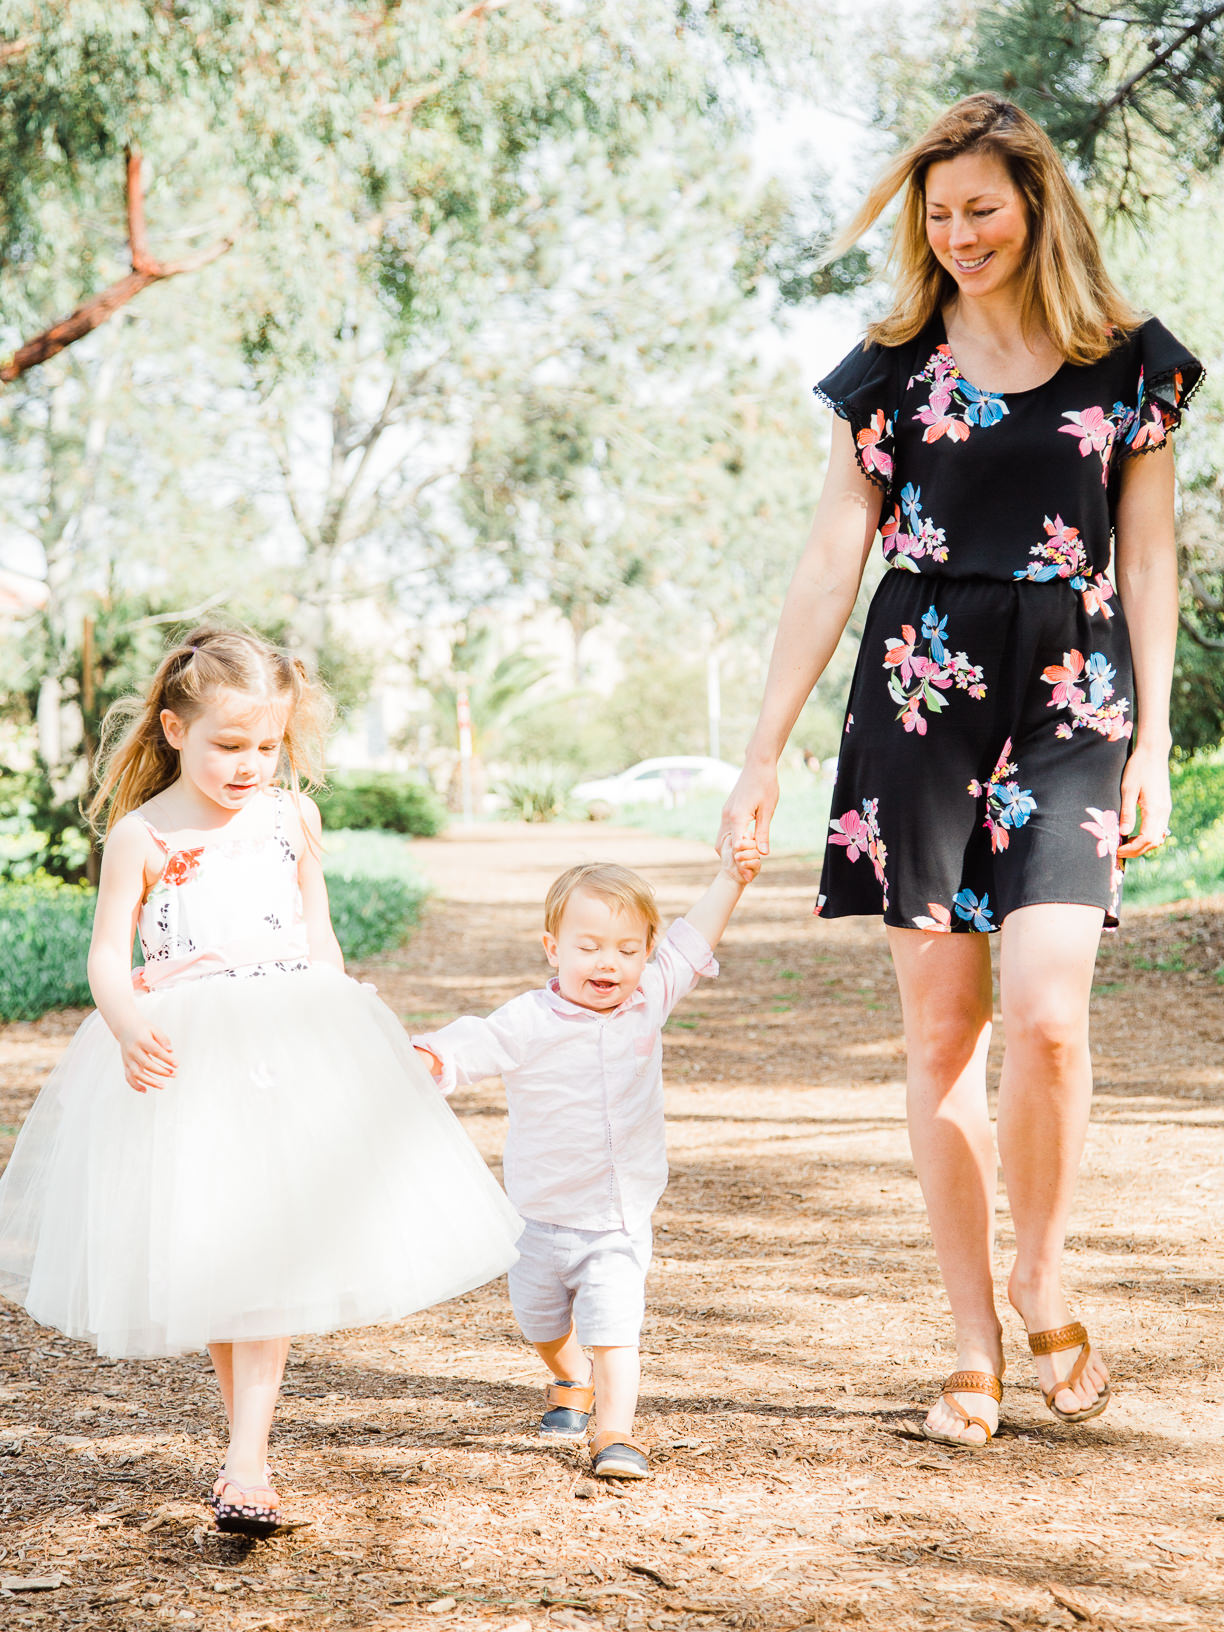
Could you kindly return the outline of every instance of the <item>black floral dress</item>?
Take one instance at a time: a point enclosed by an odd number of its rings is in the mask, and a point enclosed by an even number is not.
[[[938,316],[919,337],[901,347],[859,346],[815,389],[851,425],[862,471],[885,492],[880,533],[888,567],[869,609],[851,691],[834,790],[818,912],[827,917],[882,913],[887,924],[936,932],[994,930],[1018,906],[1073,902],[1102,908],[1110,925],[1117,923],[1120,783],[1132,735],[1132,671],[1127,622],[1108,575],[1123,460],[1161,446],[1203,375],[1200,363],[1155,319],[1148,319],[1093,365],[1064,364],[1044,385],[1022,392],[988,394],[960,375]]]

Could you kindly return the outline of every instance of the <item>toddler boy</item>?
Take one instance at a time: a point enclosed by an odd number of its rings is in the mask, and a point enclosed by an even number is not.
[[[638,1346],[644,1313],[644,1282],[652,1251],[651,1216],[667,1182],[661,1063],[661,1028],[674,1006],[703,976],[719,973],[713,954],[745,885],[759,872],[760,856],[749,839],[735,853],[726,842],[718,875],[700,900],[657,941],[660,918],[649,886],[633,872],[614,863],[573,866],[553,882],[545,901],[544,951],[556,974],[546,986],[514,998],[485,1018],[465,1017],[412,1041],[427,1057],[443,1091],[497,1074],[504,1080],[510,1117],[504,1156],[504,1188],[525,1221],[517,1262],[509,1272],[509,1291],[516,1320],[553,1375],[539,1433],[578,1441],[595,1414],[592,1467],[599,1477],[645,1478],[649,1472],[647,1453],[632,1437],[640,1377]]]

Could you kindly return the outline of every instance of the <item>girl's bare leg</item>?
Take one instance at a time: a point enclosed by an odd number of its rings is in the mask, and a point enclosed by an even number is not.
[[[929,1218],[933,1242],[955,1326],[956,1369],[1002,1374],[1001,1326],[995,1309],[992,1268],[996,1166],[986,1098],[986,1059],[991,1033],[992,999],[990,952],[985,934],[935,934],[889,926],[888,936],[902,1001],[907,1059],[907,1110],[912,1151]],[[966,1425],[945,1401],[937,1399],[925,1421],[938,1433],[981,1443],[985,1436],[979,1427]],[[997,1424],[997,1407],[986,1395],[958,1395],[969,1414]]]
[[[261,1506],[278,1506],[276,1493],[265,1485],[268,1454],[268,1438],[289,1348],[289,1338],[277,1338],[229,1344],[231,1386],[230,1413],[230,1439],[218,1490],[227,1478],[244,1487],[260,1487]]]
[[[1031,1332],[1059,1327],[1073,1318],[1062,1289],[1061,1262],[1074,1187],[1084,1148],[1092,1090],[1088,1029],[1090,987],[1103,919],[1100,909],[1070,905],[1038,905],[1012,911],[1003,923],[1000,980],[1006,1048],[998,1099],[998,1143],[1016,1237],[1016,1261],[1008,1285],[1009,1298]],[[1081,1410],[1097,1400],[1109,1374],[1095,1349],[1075,1389],[1063,1389],[1054,1402],[1065,1411]],[[1075,1349],[1035,1359],[1039,1380],[1046,1391],[1069,1373],[1080,1352]]]
[[[209,1352],[222,1397],[228,1423],[232,1430],[233,1418],[233,1345],[229,1343],[217,1343],[209,1346]]]

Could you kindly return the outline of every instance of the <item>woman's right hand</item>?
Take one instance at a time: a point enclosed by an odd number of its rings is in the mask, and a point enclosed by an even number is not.
[[[761,856],[769,854],[769,828],[779,797],[778,775],[775,766],[749,763],[745,766],[724,807],[715,847],[720,853],[724,841],[729,837],[734,848],[742,847],[747,840],[753,839]]]
[[[176,1069],[173,1051],[169,1039],[142,1020],[137,1020],[131,1027],[118,1036],[125,1078],[129,1086],[137,1092],[144,1093],[151,1087],[161,1089],[174,1074]]]

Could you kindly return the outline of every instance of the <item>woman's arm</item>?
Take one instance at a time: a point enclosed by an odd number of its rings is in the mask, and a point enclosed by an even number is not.
[[[1129,625],[1135,681],[1135,728],[1132,749],[1122,781],[1120,831],[1131,837],[1118,848],[1121,858],[1138,856],[1160,844],[1166,835],[1171,808],[1168,760],[1171,744],[1169,705],[1178,623],[1177,563],[1174,530],[1174,461],[1171,445],[1126,461],[1116,515],[1115,569],[1118,593]]]
[[[331,922],[326,884],[321,864],[322,846],[322,827],[320,814],[314,801],[305,794],[298,794],[296,801],[306,841],[299,857],[298,876],[312,962],[331,964],[343,973],[344,967],[343,956]]]
[[[164,1087],[176,1068],[169,1039],[147,1022],[132,983],[131,960],[138,913],[146,890],[146,869],[156,870],[163,860],[144,825],[132,816],[118,822],[107,839],[103,855],[87,969],[91,991],[102,1018],[120,1046],[125,1077],[129,1085],[138,1092]]]
[[[776,764],[808,696],[830,660],[851,613],[876,532],[883,498],[882,491],[864,476],[856,458],[850,425],[838,418],[833,427],[829,465],[810,535],[789,587],[780,616],[761,711],[747,751],[744,770],[725,807],[716,847],[729,835],[738,848],[751,833],[761,854],[768,854],[769,827],[778,797]]]

